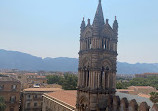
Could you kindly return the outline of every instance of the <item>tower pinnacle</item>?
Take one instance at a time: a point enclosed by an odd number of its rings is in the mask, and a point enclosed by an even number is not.
[[[104,18],[102,9],[101,0],[99,0],[99,2],[96,12],[93,23],[94,32],[93,35],[98,36],[99,36],[100,31],[101,29],[104,25]]]
[[[83,32],[85,28],[85,24],[84,17],[83,18],[80,29],[81,29],[81,34]]]

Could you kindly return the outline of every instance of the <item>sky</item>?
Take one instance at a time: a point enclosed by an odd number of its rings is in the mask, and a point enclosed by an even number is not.
[[[56,57],[69,57],[78,58],[79,47],[80,27],[81,21],[84,16],[86,20],[90,17],[92,23],[98,4],[98,0],[0,0],[0,49],[24,52],[36,56],[44,58],[49,57],[55,58]],[[104,19],[108,18],[111,25],[112,25],[114,20],[114,16],[116,16],[119,24],[118,49],[118,61],[122,62],[135,63],[158,63],[158,24],[158,16],[157,12],[158,10],[157,3],[158,5],[158,0],[102,0],[102,4],[104,15]]]

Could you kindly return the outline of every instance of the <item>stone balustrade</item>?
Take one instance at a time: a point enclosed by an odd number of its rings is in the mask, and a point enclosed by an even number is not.
[[[122,98],[121,100],[119,96],[111,96],[111,94],[108,98],[108,108],[107,106],[108,111],[158,111],[158,104],[154,104],[151,108],[146,102],[138,103],[135,99],[128,101],[127,98]]]

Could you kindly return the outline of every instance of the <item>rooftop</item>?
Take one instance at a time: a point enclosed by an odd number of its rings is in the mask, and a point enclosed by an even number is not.
[[[44,94],[48,96],[49,96],[49,97],[57,100],[69,105],[75,108],[76,107],[75,104],[76,106],[76,101],[77,91],[75,90],[71,90],[67,91],[63,90],[61,91],[60,91]]]
[[[120,99],[124,98],[125,96],[128,100],[129,101],[133,99],[135,99],[138,103],[139,104],[143,102],[146,102],[151,108],[153,105],[153,104],[150,100],[150,99],[145,97],[141,97],[137,95],[126,94],[124,93],[116,92],[116,95],[120,97]]]
[[[37,78],[42,79],[46,79],[46,76],[37,76]]]
[[[67,91],[63,90],[62,91],[58,91],[50,93],[45,93],[45,95],[53,99],[55,99],[62,102],[75,108],[76,102],[77,91],[75,90],[71,90]],[[153,104],[150,100],[150,99],[145,97],[141,97],[137,95],[132,95],[118,92],[115,94],[121,98],[119,99],[121,99],[125,97],[129,100],[127,101],[133,100],[131,99],[135,99],[138,103],[139,104],[143,102],[147,102],[147,103],[151,108],[153,105]]]
[[[150,86],[129,86],[131,87],[127,87],[130,88],[132,87],[137,88],[142,88],[143,89],[154,88]]]
[[[118,93],[119,92],[125,91],[132,92],[135,90],[124,89],[117,89]]]
[[[23,75],[32,76],[36,76],[38,74],[36,73],[26,73]]]
[[[51,92],[55,91],[62,90],[61,88],[29,88],[22,90],[25,92]]]
[[[151,96],[146,94],[140,93],[139,92],[138,96],[148,98],[152,97]]]
[[[7,77],[3,76],[5,77],[0,77],[0,82],[10,82],[8,81],[15,82],[20,82],[16,79],[11,77]]]

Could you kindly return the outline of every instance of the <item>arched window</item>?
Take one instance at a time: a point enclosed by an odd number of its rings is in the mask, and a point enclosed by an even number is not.
[[[104,74],[104,67],[102,67],[100,79],[100,87],[103,88],[103,84],[104,78],[103,80]]]
[[[106,49],[106,41],[105,39],[104,49]]]
[[[104,48],[104,40],[102,38],[102,48]]]
[[[89,85],[89,68],[87,71],[87,88]]]
[[[89,47],[91,50],[92,48],[91,39],[90,38]]]

